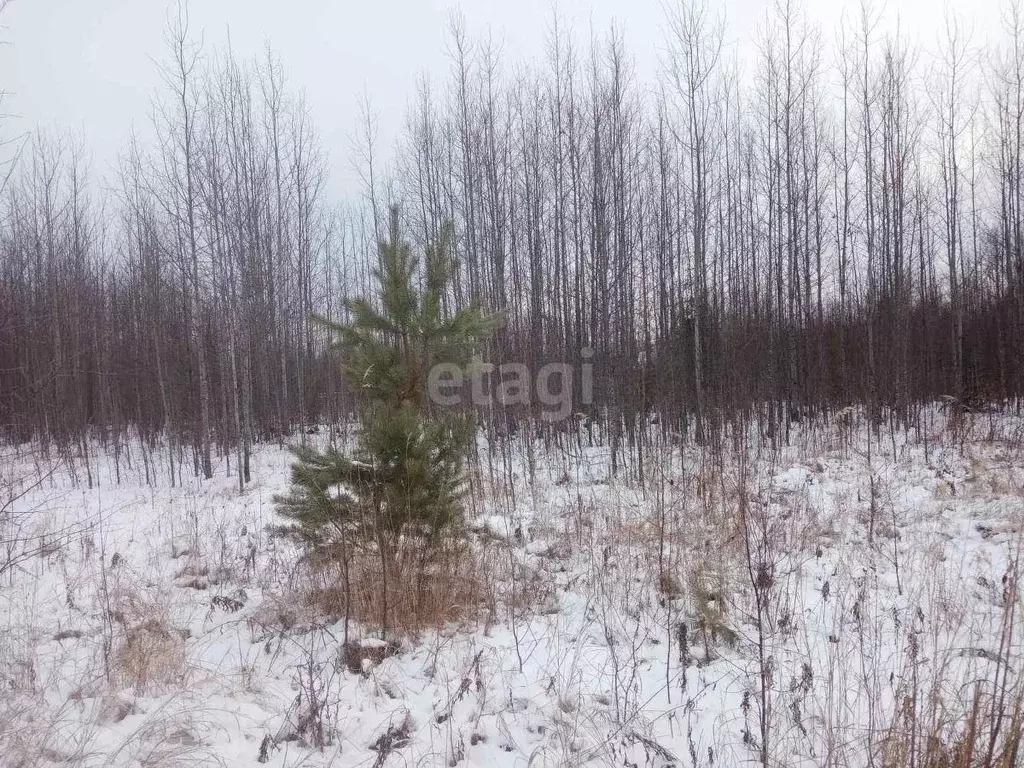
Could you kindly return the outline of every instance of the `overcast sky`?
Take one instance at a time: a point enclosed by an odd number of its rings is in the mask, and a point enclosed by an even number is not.
[[[359,96],[366,90],[380,118],[382,140],[389,145],[398,131],[417,75],[423,71],[440,80],[449,66],[444,47],[449,12],[461,10],[471,36],[490,32],[503,43],[507,65],[539,56],[556,4],[547,0],[195,0],[190,4],[191,28],[202,37],[207,51],[224,46],[228,38],[239,57],[252,56],[268,43],[281,56],[291,86],[303,88],[332,165],[332,192],[343,195],[354,182],[350,169],[350,140],[357,118]],[[0,48],[0,89],[8,92],[5,111],[14,115],[1,129],[6,136],[40,127],[73,130],[81,135],[92,156],[94,171],[109,174],[134,127],[145,137],[153,98],[161,82],[153,60],[166,58],[163,36],[170,4],[165,0],[13,0],[2,19],[6,44]],[[642,82],[654,79],[661,42],[662,0],[560,0],[556,8],[581,42],[589,39],[592,30],[604,35],[613,21],[622,28]],[[885,9],[922,45],[935,47],[944,7],[932,0],[889,0]],[[768,0],[722,0],[730,22],[729,37],[740,52],[745,51],[763,19]],[[951,0],[950,7],[964,14],[973,25],[977,43],[997,34],[1001,0]],[[806,0],[811,17],[822,24],[826,42],[831,43],[841,8],[835,3]]]

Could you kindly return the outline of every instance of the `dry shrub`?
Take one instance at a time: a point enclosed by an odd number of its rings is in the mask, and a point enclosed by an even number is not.
[[[123,687],[131,687],[138,691],[158,690],[181,683],[185,673],[185,632],[172,627],[166,606],[135,589],[123,587],[116,589],[112,596],[109,614],[113,622],[120,625],[121,630],[116,637],[108,662],[110,676],[113,682]]]
[[[103,764],[107,766],[116,765],[131,765],[149,768],[185,768],[189,766],[222,766],[226,763],[214,750],[205,743],[207,734],[218,729],[212,710],[208,710],[200,701],[189,696],[173,695],[145,717],[111,752]]]
[[[976,694],[968,710],[957,715],[950,711],[952,702],[932,702],[938,712],[926,714],[922,721],[936,723],[931,730],[915,727],[917,723],[909,722],[906,727],[893,727],[888,733],[883,745],[882,766],[888,768],[1016,768],[1024,757],[1024,697],[1019,690],[1014,697],[1004,701],[994,697]],[[908,702],[901,717],[906,721]]]
[[[488,571],[488,589],[496,606],[499,603],[507,609],[512,620],[525,620],[534,615],[542,615],[557,612],[559,608],[554,580],[547,571],[531,567],[527,564],[503,559],[497,561],[497,567]]]
[[[401,720],[390,722],[386,730],[382,733],[369,745],[370,749],[378,753],[373,768],[381,768],[392,753],[408,745],[411,740],[414,727],[413,719],[407,710]]]
[[[309,582],[304,601],[319,617],[335,621],[348,618],[367,626],[382,626],[400,634],[414,634],[426,628],[440,628],[453,622],[473,621],[488,603],[487,580],[479,555],[465,542],[446,542],[434,547],[407,545],[399,548],[388,564],[386,578],[382,578],[382,565],[379,553],[366,549],[350,553],[347,564],[342,557],[307,559],[304,570]]]
[[[184,639],[181,633],[169,627],[167,623],[157,618],[151,618],[128,629],[115,651],[113,671],[116,680],[122,685],[134,688],[138,691],[158,690],[181,682],[185,669]]]
[[[658,585],[658,591],[666,597],[670,599],[674,599],[682,597],[684,593],[682,584],[677,576],[670,571],[663,569],[659,572]]]
[[[42,751],[44,740],[42,734],[46,726],[41,721],[40,712],[45,712],[45,705],[41,698],[6,694],[0,698],[0,752],[3,756],[4,764],[16,768],[32,765],[30,756],[37,755]]]
[[[961,649],[957,655],[962,658],[967,651],[986,662],[982,670],[969,685],[949,685],[949,680],[940,678],[930,684],[932,695],[924,694],[913,673],[913,667],[903,675],[908,682],[902,693],[901,703],[883,740],[882,768],[1016,768],[1024,763],[1024,675],[1020,675],[1019,617],[1021,594],[1019,588],[1021,571],[1019,555],[1014,558],[1004,581],[1004,602],[1000,630],[992,639],[998,642],[997,649]],[[917,662],[918,650],[916,636],[911,635],[911,665]]]
[[[401,648],[396,642],[381,642],[377,644],[350,640],[342,646],[340,653],[342,662],[349,671],[355,674],[366,674],[368,668],[372,668],[378,666],[386,659],[400,654]]]
[[[706,562],[699,570],[691,570],[688,574],[688,591],[692,607],[696,614],[696,623],[693,629],[699,633],[704,643],[707,659],[712,656],[714,647],[721,642],[734,647],[738,640],[738,636],[731,626],[731,619],[728,615],[729,596],[735,593],[736,587],[730,583],[727,570],[723,568],[715,568]]]
[[[266,593],[261,604],[247,619],[254,642],[260,642],[275,634],[284,634],[307,627],[310,611],[303,603],[308,601],[308,593],[296,594],[289,593],[281,594]]]
[[[78,722],[76,703],[68,702],[58,709],[51,709],[43,696],[6,696],[0,696],[0,764],[6,768],[35,768],[39,766],[82,764],[92,745],[96,727],[90,724],[83,725]]]

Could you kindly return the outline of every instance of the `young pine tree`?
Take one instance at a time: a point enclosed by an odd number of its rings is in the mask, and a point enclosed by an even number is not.
[[[277,499],[278,510],[288,521],[282,529],[314,547],[372,541],[378,546],[385,580],[393,551],[401,535],[428,547],[444,535],[458,532],[462,521],[461,496],[464,484],[464,464],[476,430],[472,414],[444,410],[433,403],[427,388],[431,369],[440,364],[452,364],[467,373],[473,354],[499,324],[500,318],[472,307],[448,315],[443,302],[455,269],[450,247],[452,230],[446,225],[438,242],[428,247],[422,271],[408,243],[402,241],[397,210],[392,210],[389,237],[380,246],[376,271],[379,310],[368,298],[345,301],[352,318],[348,324],[324,323],[335,333],[346,376],[362,407],[361,427],[353,453],[297,447],[290,493]]]

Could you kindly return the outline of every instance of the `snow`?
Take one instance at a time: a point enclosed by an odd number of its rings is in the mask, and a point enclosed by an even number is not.
[[[864,765],[898,715],[914,669],[924,690],[942,691],[952,704],[970,701],[968,682],[1002,664],[1021,669],[1020,633],[1000,649],[1006,581],[1022,537],[1024,466],[1014,440],[988,437],[987,426],[963,446],[938,434],[926,446],[912,436],[874,444],[869,464],[861,434],[849,445],[835,435],[808,437],[785,450],[754,452],[743,489],[735,459],[719,471],[699,449],[667,446],[646,459],[646,483],[627,472],[612,478],[607,451],[597,448],[534,454],[534,467],[521,455],[507,476],[500,459],[485,467],[467,515],[475,547],[515,577],[493,586],[497,614],[401,638],[395,655],[369,625],[352,627],[361,655],[355,672],[341,658],[343,626],[317,618],[303,602],[294,546],[267,534],[275,520],[272,498],[287,489],[290,455],[272,446],[259,448],[252,460],[253,482],[242,494],[223,463],[211,482],[184,477],[172,487],[161,450],[148,455],[148,485],[140,446],[132,447],[132,467],[96,452],[89,458],[94,487],[87,488],[81,462],[61,468],[16,501],[14,510],[31,514],[21,535],[43,546],[0,580],[0,754],[87,766],[186,765],[269,766],[466,765],[708,765],[740,765],[757,761],[759,675],[753,594],[738,517],[742,505],[768,533],[771,601],[764,643],[772,659],[772,751],[780,765],[820,766],[828,753],[839,765]],[[29,487],[41,458],[24,447],[1,457],[10,477]],[[707,616],[723,616],[719,639],[706,642]],[[1009,437],[1020,426],[1006,416],[1002,433]],[[687,626],[687,647],[680,648],[680,624]]]

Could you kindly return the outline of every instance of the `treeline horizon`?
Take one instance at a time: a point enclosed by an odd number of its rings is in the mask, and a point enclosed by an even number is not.
[[[116,182],[99,192],[83,161],[83,145],[38,133],[25,142],[0,193],[0,437],[76,451],[89,439],[167,438],[197,473],[211,476],[213,455],[236,455],[245,480],[250,445],[348,419],[356,407],[315,315],[344,321],[343,298],[365,295],[389,209],[399,206],[406,236],[421,253],[451,221],[459,269],[450,307],[475,302],[508,318],[486,353],[491,362],[593,364],[594,402],[575,408],[613,447],[643,443],[655,421],[663,432],[706,443],[753,422],[771,439],[786,440],[791,422],[862,405],[871,420],[915,424],[922,405],[942,399],[971,410],[1020,399],[1024,384],[1024,11],[1007,2],[1002,38],[982,49],[971,44],[961,23],[949,18],[940,48],[927,54],[879,30],[879,16],[864,5],[842,26],[832,47],[795,2],[773,2],[746,79],[724,53],[724,21],[703,4],[685,1],[666,10],[664,63],[655,83],[639,83],[621,36],[613,32],[582,47],[556,23],[548,30],[546,56],[528,66],[506,67],[491,41],[471,41],[456,18],[447,34],[452,70],[446,84],[418,81],[394,161],[380,163],[373,109],[364,108],[357,157],[364,193],[344,206],[327,198],[327,162],[308,109],[271,53],[247,63],[195,44],[184,9],[169,26],[154,144],[125,146]],[[557,435],[566,424],[543,422],[540,403],[479,412],[488,434],[506,435],[528,423],[532,434]]]

